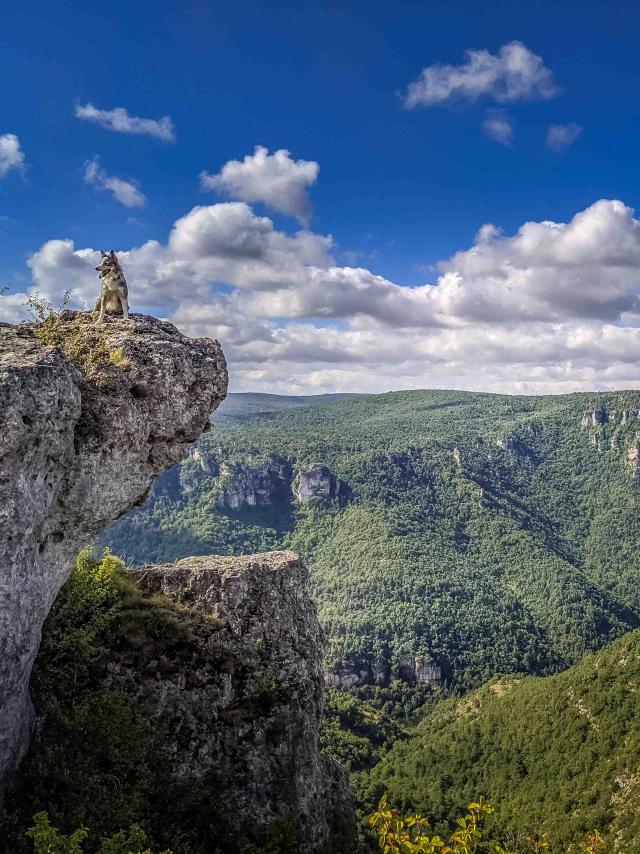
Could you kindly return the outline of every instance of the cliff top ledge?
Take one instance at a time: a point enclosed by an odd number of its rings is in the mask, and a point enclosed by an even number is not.
[[[185,558],[169,564],[148,565],[129,571],[141,589],[151,595],[160,593],[183,605],[225,620],[232,632],[238,636],[248,637],[256,633],[273,640],[285,630],[289,633],[296,620],[296,615],[305,615],[304,624],[314,626],[314,636],[308,639],[314,648],[321,650],[324,645],[324,639],[317,624],[316,610],[308,593],[308,572],[300,557],[292,551],[275,551],[250,555],[232,556],[209,555]],[[282,610],[285,601],[290,609],[290,620],[274,619]],[[313,620],[306,619],[310,610],[313,614]]]
[[[277,572],[290,570],[300,562],[299,554],[290,550],[276,550],[276,551],[229,556],[225,555],[216,555],[190,556],[176,561],[164,564],[147,564],[131,571],[143,575],[151,585],[153,577],[162,578],[168,569],[173,574],[181,572],[191,574],[213,572],[224,577],[247,571]]]

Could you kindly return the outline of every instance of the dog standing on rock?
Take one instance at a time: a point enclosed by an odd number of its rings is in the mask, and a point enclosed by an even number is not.
[[[100,273],[101,287],[101,292],[95,307],[99,314],[96,325],[104,324],[105,318],[105,312],[118,312],[121,308],[124,320],[128,319],[128,289],[125,277],[114,250],[109,253],[101,252],[100,264],[95,269]]]

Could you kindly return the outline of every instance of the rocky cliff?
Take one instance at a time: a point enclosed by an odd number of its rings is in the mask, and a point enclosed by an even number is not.
[[[174,776],[184,783],[207,780],[217,800],[224,804],[227,821],[256,841],[270,827],[290,827],[303,852],[325,850],[332,833],[339,832],[341,841],[335,850],[354,850],[343,828],[356,826],[342,770],[319,750],[318,727],[323,708],[324,686],[322,663],[324,640],[309,592],[307,570],[293,552],[274,552],[242,557],[191,557],[169,565],[146,566],[132,573],[145,595],[167,597],[184,609],[180,620],[189,623],[189,639],[175,651],[148,646],[133,653],[125,648],[109,663],[106,687],[135,693],[156,718],[159,732],[167,732],[165,747],[170,756]]]
[[[439,683],[442,679],[442,668],[428,659],[404,657],[400,659],[393,668],[387,663],[363,661],[355,665],[348,665],[332,670],[325,670],[325,681],[334,687],[347,689],[364,685],[377,685],[383,687],[388,686],[392,680],[399,680],[412,685],[430,683]]]
[[[625,409],[608,411],[603,409],[591,409],[584,412],[581,422],[581,428],[589,428],[590,441],[598,451],[607,450],[616,452],[624,461],[626,467],[636,482],[640,477],[639,459],[640,439],[640,433],[638,429],[640,414],[637,409]]]
[[[279,501],[286,501],[290,495],[291,467],[290,461],[274,456],[270,460],[262,465],[251,466],[245,463],[235,462],[221,462],[219,469],[219,495],[217,503],[219,507],[235,510],[244,507],[267,506]],[[207,474],[215,475],[214,460],[201,455],[202,460],[208,460],[209,470],[203,469]]]
[[[32,714],[28,691],[29,676],[39,643],[42,624],[60,587],[69,574],[74,557],[107,523],[143,501],[156,475],[180,459],[186,444],[194,441],[209,425],[209,415],[226,396],[227,369],[219,343],[206,339],[188,339],[169,323],[134,314],[128,321],[113,318],[103,327],[96,327],[87,313],[64,312],[37,326],[0,327],[0,619],[0,787],[17,764],[28,745]]]
[[[346,483],[336,477],[328,467],[323,465],[319,465],[307,470],[299,470],[293,483],[292,488],[295,498],[300,502],[306,502],[313,498],[326,499],[337,499],[342,504],[346,503],[350,495],[350,491]]]
[[[339,478],[325,465],[308,466],[295,458],[273,453],[264,459],[253,457],[246,452],[243,459],[226,459],[212,450],[195,447],[178,475],[179,481],[177,491],[172,485],[176,472],[168,472],[159,481],[155,488],[157,494],[168,494],[175,498],[188,496],[198,485],[209,479],[215,486],[217,493],[216,505],[222,510],[240,510],[244,508],[263,507],[294,502],[303,504],[313,499],[325,501],[336,501],[343,507],[353,496],[348,484]]]

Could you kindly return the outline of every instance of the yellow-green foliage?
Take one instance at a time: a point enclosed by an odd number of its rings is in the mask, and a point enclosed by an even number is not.
[[[398,810],[388,808],[386,795],[381,798],[377,811],[369,817],[369,826],[376,832],[380,849],[386,854],[475,854],[481,852],[495,852],[495,854],[510,854],[498,842],[487,839],[483,826],[483,819],[494,812],[494,808],[482,799],[469,805],[467,815],[458,820],[456,829],[450,836],[447,843],[439,834],[431,835],[429,820],[418,814],[405,817],[400,816]]]
[[[53,313],[34,326],[34,334],[45,344],[59,347],[81,372],[85,376],[89,376],[98,368],[111,364],[111,352],[106,341],[107,327],[96,327],[91,313],[77,313],[73,315],[61,315]]]
[[[117,347],[110,351],[108,360],[111,364],[124,370],[130,367],[131,363],[130,359],[126,355],[124,349],[121,347]]]
[[[71,298],[71,291],[67,290],[64,294],[60,305],[58,309],[54,307],[53,303],[37,291],[33,292],[26,300],[24,304],[27,308],[33,320],[38,323],[59,315],[65,310]]]
[[[33,816],[34,823],[25,834],[32,840],[35,854],[82,854],[82,845],[88,834],[84,828],[79,828],[69,835],[61,834],[56,827],[51,826],[47,812],[40,812]]]
[[[457,820],[456,827],[447,840],[437,834],[432,835],[429,820],[418,814],[402,817],[397,809],[389,809],[386,794],[379,801],[378,809],[369,818],[369,825],[376,833],[380,850],[385,854],[490,854],[516,854],[515,850],[506,848],[484,826],[485,819],[494,813],[495,809],[482,798],[469,804],[467,814]],[[606,854],[607,846],[598,831],[593,831],[586,836],[577,850],[582,854]],[[558,851],[544,837],[530,836],[524,840],[525,850],[532,852],[549,852]]]
[[[84,828],[79,828],[69,835],[61,834],[58,828],[51,826],[48,812],[40,812],[33,816],[34,825],[26,832],[26,836],[32,840],[35,854],[83,854],[84,850],[83,845],[88,836],[88,831]],[[146,847],[147,836],[139,825],[134,824],[130,826],[128,830],[122,830],[109,837],[103,837],[100,843],[99,854],[153,854],[150,848]],[[173,854],[168,849],[159,854]]]

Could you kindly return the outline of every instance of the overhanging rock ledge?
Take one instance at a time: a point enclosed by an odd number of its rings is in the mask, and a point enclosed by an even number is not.
[[[104,327],[95,327],[90,314],[66,311],[37,326],[0,326],[0,791],[28,748],[33,715],[28,693],[29,677],[40,641],[42,625],[55,597],[70,572],[74,557],[106,524],[143,501],[156,475],[181,458],[187,446],[209,427],[209,415],[225,399],[228,379],[225,359],[218,341],[188,338],[169,323],[148,316],[131,315],[129,321],[112,317]]]

